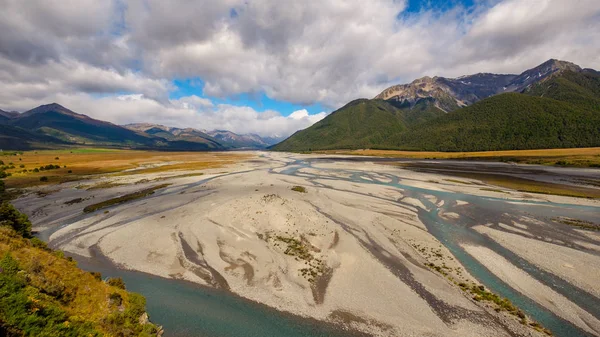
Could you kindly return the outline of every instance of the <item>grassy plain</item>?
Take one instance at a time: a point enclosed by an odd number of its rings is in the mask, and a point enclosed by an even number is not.
[[[592,148],[541,149],[537,150],[486,151],[480,152],[430,152],[408,151],[384,150],[340,150],[318,151],[314,153],[372,156],[394,158],[421,159],[449,159],[495,161],[554,166],[589,167],[600,167],[600,147],[594,147]]]
[[[154,173],[173,171],[190,171],[221,167],[251,157],[251,155],[231,152],[167,152],[102,149],[72,149],[68,150],[54,150],[32,151],[0,155],[0,159],[6,165],[14,168],[5,170],[12,175],[4,180],[7,188],[20,188],[44,184],[51,185],[84,179],[90,175],[111,173],[124,175],[131,174]],[[61,168],[48,170],[40,170],[40,167],[52,164]],[[43,177],[47,177],[48,181],[39,181]],[[40,172],[35,172],[36,168]]]

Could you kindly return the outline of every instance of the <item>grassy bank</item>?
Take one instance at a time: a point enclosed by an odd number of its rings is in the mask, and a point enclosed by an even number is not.
[[[54,150],[15,152],[7,152],[0,156],[0,166],[4,166],[4,171],[9,175],[5,180],[7,188],[20,188],[41,185],[52,185],[85,179],[91,175],[102,174],[127,174],[156,173],[172,171],[189,171],[216,168],[249,158],[251,155],[231,152],[167,152],[102,149],[73,149],[71,150]]]
[[[148,321],[145,311],[145,297],[126,291],[123,281],[119,279],[103,279],[99,273],[86,272],[78,268],[75,261],[65,256],[62,251],[49,249],[44,242],[32,236],[31,224],[27,218],[4,199],[3,182],[0,180],[0,227],[0,336],[132,336],[147,337],[160,335],[160,328]]]
[[[508,162],[554,166],[585,167],[596,167],[600,168],[600,147],[592,148],[547,149],[533,150],[497,151],[473,152],[428,152],[406,151],[382,150],[341,150],[319,151],[314,153],[351,155],[374,156],[392,158],[423,159],[448,159]]]

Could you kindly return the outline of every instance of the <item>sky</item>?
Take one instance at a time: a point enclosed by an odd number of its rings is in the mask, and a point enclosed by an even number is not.
[[[144,122],[208,130],[225,129],[240,133],[254,133],[264,136],[287,136],[318,121],[334,110],[357,98],[372,98],[388,86],[409,82],[423,76],[458,76],[480,72],[519,73],[553,58],[571,61],[583,67],[600,69],[600,0],[592,0],[216,0],[0,0],[0,109],[23,112],[42,104],[56,102],[74,111],[118,124]]]

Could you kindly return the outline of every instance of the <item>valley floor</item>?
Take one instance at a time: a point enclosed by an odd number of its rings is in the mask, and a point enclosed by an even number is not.
[[[13,204],[30,217],[39,236],[54,246],[77,256],[167,278],[180,279],[232,292],[280,310],[343,325],[359,331],[382,336],[514,336],[545,335],[542,326],[561,336],[600,335],[600,208],[599,200],[523,192],[490,185],[478,178],[454,178],[446,172],[408,169],[363,157],[257,152],[250,152],[214,167],[201,168],[203,175],[183,165],[175,171],[163,170],[111,173],[49,187],[33,187]],[[568,184],[578,179],[587,179],[586,173],[538,168],[529,178],[544,183]],[[153,190],[140,196],[115,199]]]

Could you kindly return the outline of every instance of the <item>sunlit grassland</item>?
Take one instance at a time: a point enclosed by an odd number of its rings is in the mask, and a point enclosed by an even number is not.
[[[600,189],[589,188],[570,185],[544,182],[499,174],[471,172],[440,171],[437,173],[446,175],[477,180],[484,182],[485,184],[497,186],[520,192],[531,193],[545,194],[596,199],[600,198]],[[461,184],[472,185],[474,183],[450,179],[444,179],[444,181]],[[397,165],[408,168],[419,170],[419,166],[406,163]],[[507,191],[497,190],[490,188],[479,188],[482,190],[507,193]]]
[[[319,151],[314,153],[353,155],[372,156],[392,158],[423,159],[455,159],[512,162],[529,164],[583,167],[600,167],[600,147],[592,148],[545,149],[535,150],[494,151],[476,152],[428,152],[406,151],[384,150],[341,150]]]
[[[8,188],[19,188],[45,184],[49,185],[89,178],[90,175],[105,174],[134,174],[179,171],[185,172],[220,167],[250,158],[249,154],[230,152],[168,152],[101,149],[71,149],[69,150],[54,150],[32,151],[0,156],[6,165],[15,166],[5,172],[13,174],[4,180]],[[49,164],[61,166],[60,168],[51,170],[33,171]],[[43,177],[47,177],[49,181],[43,182],[39,180]]]
[[[28,271],[32,285],[43,289],[51,289],[55,292],[62,291],[61,297],[70,299],[61,303],[62,308],[67,311],[72,320],[87,320],[103,326],[102,320],[115,310],[109,304],[108,299],[110,294],[117,293],[123,298],[124,303],[128,303],[129,293],[122,289],[110,286],[94,277],[91,273],[78,269],[74,261],[70,261],[55,252],[45,250],[34,247],[28,240],[16,235],[9,229],[5,227],[0,227],[0,256],[4,256],[8,251],[17,260],[22,270]],[[33,301],[42,303],[47,296],[32,292]]]

